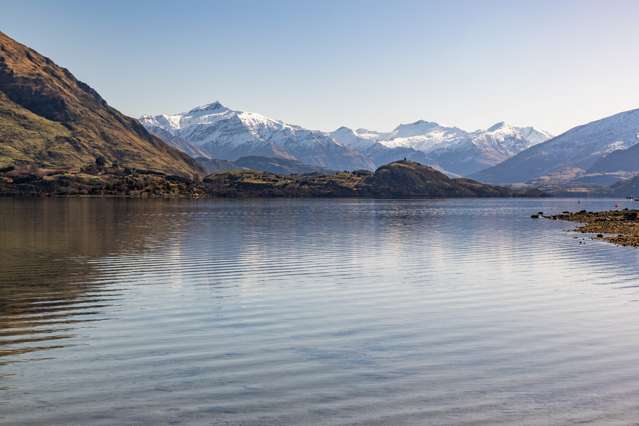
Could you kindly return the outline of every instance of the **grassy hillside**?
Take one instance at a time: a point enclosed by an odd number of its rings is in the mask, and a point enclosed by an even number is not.
[[[49,59],[0,32],[0,163],[5,165],[26,162],[45,167],[79,168],[102,157],[108,162],[116,162],[126,167],[159,171],[169,174],[193,175],[200,172],[199,167],[188,156],[169,146],[158,138],[149,134],[136,120],[125,116],[107,104],[96,91],[78,80],[67,70],[58,66]]]
[[[71,157],[74,153],[69,144],[61,142],[71,137],[71,132],[62,125],[39,116],[12,102],[4,93],[0,92],[0,167],[5,167],[12,164],[16,161],[21,162],[29,162],[34,160],[45,163],[55,162],[55,158],[51,158],[53,153],[60,152],[60,156]],[[75,162],[80,161],[80,158],[76,158]]]

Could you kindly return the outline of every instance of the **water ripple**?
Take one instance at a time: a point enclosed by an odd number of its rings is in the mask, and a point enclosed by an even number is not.
[[[629,424],[639,417],[639,368],[635,363],[639,340],[639,251],[591,240],[590,236],[568,232],[572,224],[529,220],[530,212],[610,208],[611,200],[422,200],[286,200],[258,201],[0,200],[0,409],[0,423],[16,425],[211,424],[575,424]]]

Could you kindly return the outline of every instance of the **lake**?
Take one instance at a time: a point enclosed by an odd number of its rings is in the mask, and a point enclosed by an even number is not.
[[[564,199],[356,200],[147,201],[78,199],[24,200],[0,199],[0,423],[9,425],[312,424],[625,424],[639,419],[639,252],[567,232],[577,224],[529,218],[531,213],[636,206],[632,201]]]

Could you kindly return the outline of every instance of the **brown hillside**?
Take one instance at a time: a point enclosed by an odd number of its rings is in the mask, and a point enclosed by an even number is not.
[[[135,120],[122,114],[108,105],[97,92],[87,85],[79,81],[67,70],[58,66],[49,59],[0,32],[0,167],[21,161],[51,167],[77,168],[93,162],[99,155],[111,162],[115,161],[126,167],[159,171],[170,174],[193,175],[200,172],[199,168],[190,158],[151,135]]]

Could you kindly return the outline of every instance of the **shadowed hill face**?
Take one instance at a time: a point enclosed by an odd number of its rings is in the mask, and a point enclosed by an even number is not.
[[[611,195],[615,197],[639,197],[639,176],[634,176],[636,177],[630,179],[619,182],[611,186],[610,189],[612,193]]]
[[[196,162],[209,174],[223,172],[231,170],[251,170],[284,175],[311,173],[318,173],[329,174],[334,172],[324,168],[310,165],[294,160],[272,157],[249,156],[242,157],[235,161],[225,160],[211,159],[199,157],[195,158]]]
[[[235,163],[239,167],[273,173],[286,175],[291,174],[316,173],[322,173],[326,174],[333,173],[329,170],[321,167],[306,164],[301,161],[278,158],[273,158],[253,156],[239,158]]]
[[[624,171],[631,172],[639,172],[639,143],[629,148],[621,150],[616,150],[597,161],[588,171],[590,173],[600,173]]]
[[[128,171],[118,168],[86,169],[78,173],[70,173],[53,169],[40,169],[36,172],[10,168],[0,169],[0,195],[25,196],[67,196],[78,195],[101,196],[119,196],[141,198],[266,197],[364,197],[403,198],[417,197],[428,198],[542,196],[542,192],[535,190],[518,190],[488,185],[468,179],[451,179],[437,170],[409,161],[400,161],[380,167],[375,173],[365,170],[347,171],[332,173],[280,174],[243,168],[217,172],[206,176],[204,180],[158,174],[154,172]],[[235,163],[229,162],[223,166],[235,167]]]
[[[67,70],[56,65],[49,59],[0,32],[0,165],[12,164],[17,160],[48,166],[76,168],[95,161],[96,157],[101,156],[111,162],[116,161],[127,167],[154,170],[172,174],[192,175],[200,171],[198,166],[186,155],[166,145],[163,141],[151,135],[135,120],[125,116],[107,104],[96,91],[78,80]]]
[[[430,167],[412,161],[397,161],[378,168],[373,175],[366,178],[363,184],[363,191],[372,195],[398,197],[457,197],[508,196],[515,195],[505,188],[491,186],[467,179],[451,179],[444,174]]]
[[[538,196],[543,195],[538,191],[516,191],[506,188],[487,185],[467,179],[450,179],[444,174],[432,168],[410,161],[397,161],[378,168],[375,173],[365,170],[350,172],[340,172],[328,175],[319,174],[288,176],[250,170],[242,170],[213,174],[204,179],[204,192],[213,197],[381,197],[385,198],[418,197],[429,198]]]

